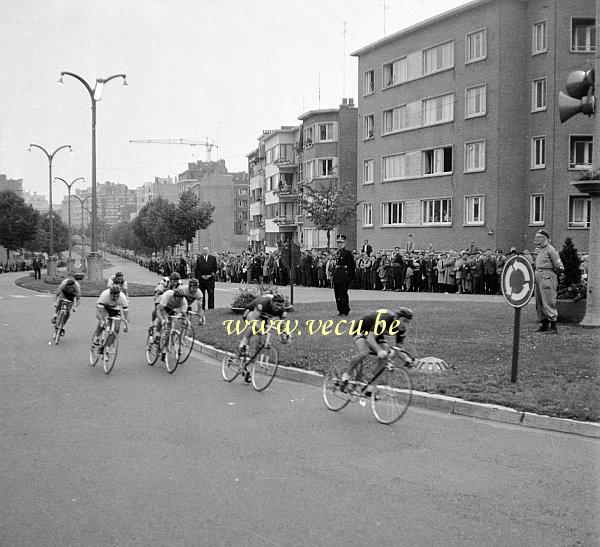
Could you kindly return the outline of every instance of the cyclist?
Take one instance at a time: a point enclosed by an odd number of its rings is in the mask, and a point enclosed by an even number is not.
[[[166,291],[170,290],[174,290],[180,287],[180,274],[176,272],[172,272],[170,276],[163,277],[161,281],[156,285],[154,293],[154,308],[152,312],[152,318],[151,322],[154,323],[156,316],[156,309],[159,303],[162,296]]]
[[[354,337],[354,343],[358,351],[349,361],[347,369],[342,375],[342,381],[347,382],[351,379],[354,371],[368,355],[378,355],[378,367],[375,374],[385,367],[389,355],[390,349],[385,337],[392,329],[395,333],[396,344],[400,346],[404,341],[406,333],[406,327],[413,318],[413,313],[409,308],[399,307],[394,313],[384,309],[378,310],[363,317],[359,320],[359,325],[362,320],[362,331]]]
[[[96,308],[96,317],[98,321],[94,334],[94,345],[99,345],[99,339],[103,322],[109,317],[121,317],[128,322],[128,301],[126,296],[121,290],[119,285],[114,285],[104,290],[98,298]],[[118,334],[119,328],[119,324],[115,330]]]
[[[268,323],[273,317],[283,318],[286,316],[284,300],[283,296],[279,294],[263,294],[250,302],[246,307],[243,317],[246,321],[250,321],[255,320],[259,321],[263,320]],[[249,341],[253,334],[253,328],[247,328],[239,342],[238,352],[240,356],[246,355]],[[283,335],[282,340],[286,342],[289,335]]]
[[[160,300],[156,307],[156,318],[154,321],[154,341],[159,340],[163,325],[167,323],[169,316],[173,316],[179,313],[185,314],[188,308],[187,301],[184,297],[184,291],[180,288],[174,289],[176,290],[169,289],[162,295]]]
[[[75,312],[81,297],[81,289],[79,284],[73,277],[66,277],[61,283],[58,288],[55,298],[56,302],[54,314],[51,320],[52,324],[56,322],[59,309],[63,299],[73,303],[72,311]],[[65,320],[65,324],[67,319],[68,320],[70,313],[67,307],[67,314]]]
[[[114,274],[115,275],[110,276],[107,283],[107,287],[110,288],[115,285],[119,285],[121,288],[121,290],[125,295],[128,299],[128,288],[127,281],[124,280],[124,276],[123,272],[119,271]]]
[[[196,313],[198,314],[198,318],[199,322],[203,322],[203,315],[201,314],[202,308],[202,301],[203,297],[202,293],[199,289],[199,281],[195,278],[191,278],[188,283],[188,285],[182,285],[181,288],[184,293],[184,298],[186,299],[188,306],[188,316],[191,311],[192,305],[195,300],[196,304]]]

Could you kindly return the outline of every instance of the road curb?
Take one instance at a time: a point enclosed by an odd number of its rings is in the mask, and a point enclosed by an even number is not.
[[[600,439],[600,423],[592,422],[585,422],[536,414],[498,405],[474,402],[442,395],[414,391],[412,397],[411,404],[421,408],[441,412],[523,426],[523,427],[541,429]],[[277,372],[277,377],[302,383],[318,386],[322,384],[322,374],[293,367],[280,366]],[[227,357],[235,357],[235,354],[222,350],[196,340],[194,349],[201,353],[219,361]]]

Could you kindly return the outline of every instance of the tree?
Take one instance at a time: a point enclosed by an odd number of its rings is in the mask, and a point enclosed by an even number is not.
[[[128,221],[122,221],[110,228],[108,236],[108,243],[124,250],[137,250],[140,246],[133,231],[133,223]]]
[[[352,185],[349,181],[342,185],[338,184],[337,179],[330,179],[325,183],[313,186],[306,186],[301,202],[304,210],[310,217],[317,228],[326,232],[327,240],[327,247],[330,248],[330,234],[332,230],[341,225],[347,223],[349,217],[355,213],[358,203],[351,191]]]
[[[176,224],[175,229],[181,239],[179,242],[186,242],[186,255],[188,254],[189,244],[194,238],[198,230],[205,229],[213,222],[212,215],[216,206],[206,202],[201,202],[196,194],[189,189],[181,194],[176,213]]]
[[[159,197],[148,202],[140,211],[140,212],[133,222],[133,232],[143,246],[155,252],[162,249],[163,255],[167,247],[176,245],[182,241],[176,227],[177,219],[177,211],[175,205],[160,197]]]
[[[50,249],[50,212],[40,215],[35,237],[24,246],[26,250],[49,253]],[[68,249],[69,235],[68,227],[63,223],[61,218],[53,211],[52,215],[53,219],[53,252],[58,253]]]
[[[40,217],[39,212],[35,210],[32,206],[25,203],[24,199],[13,192],[9,191],[0,192],[0,244],[10,251],[19,251],[30,243],[36,239]]]

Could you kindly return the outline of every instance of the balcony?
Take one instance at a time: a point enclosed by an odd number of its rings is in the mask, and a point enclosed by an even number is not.
[[[265,187],[265,179],[264,170],[262,173],[256,176],[252,176],[250,179],[249,185],[250,191],[260,189]]]
[[[249,211],[250,217],[263,215],[264,217],[266,209],[265,204],[261,201],[256,201],[258,202],[251,203],[249,209]]]
[[[264,237],[265,232],[264,228],[262,228],[250,227],[248,237],[249,240],[254,241],[261,241]]]
[[[266,219],[265,228],[265,232],[270,233],[274,233],[287,232],[294,231],[297,226],[297,223],[295,217],[275,217],[270,219]]]

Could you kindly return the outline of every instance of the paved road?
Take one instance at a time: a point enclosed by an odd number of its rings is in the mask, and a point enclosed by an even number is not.
[[[0,450],[0,545],[91,545],[120,544],[161,545],[317,545],[366,544],[399,545],[520,545],[599,544],[600,443],[596,440],[442,414],[411,408],[401,422],[389,428],[376,423],[368,409],[356,404],[337,414],[326,409],[317,388],[278,380],[262,394],[242,382],[223,383],[216,363],[192,359],[170,376],[161,366],[147,367],[143,357],[143,333],[151,303],[146,299],[134,300],[130,333],[122,333],[119,360],[109,377],[87,363],[87,349],[93,324],[93,299],[84,299],[59,346],[50,346],[50,298],[13,286],[13,274],[0,276],[0,325],[2,332],[0,359],[0,429],[3,435]]]

